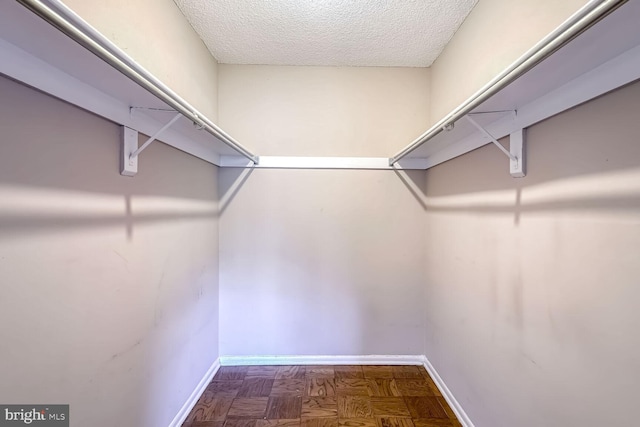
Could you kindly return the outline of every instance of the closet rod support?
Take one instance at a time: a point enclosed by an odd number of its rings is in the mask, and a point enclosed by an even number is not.
[[[517,157],[512,154],[501,144],[491,134],[472,118],[468,115],[466,115],[465,118],[484,135],[491,140],[491,142],[495,144],[510,160],[517,162]]]
[[[180,112],[218,140],[243,156],[257,163],[259,159],[206,117],[197,112],[191,105],[136,62],[117,46],[80,17],[60,0],[16,0],[21,4],[61,31],[146,90],[169,106]]]
[[[145,149],[153,142],[166,130],[178,120],[182,115],[181,113],[177,113],[171,121],[166,124],[161,128],[144,143],[140,147],[130,154],[130,158],[134,159]]]
[[[392,165],[438,135],[448,123],[455,122],[482,104],[531,69],[542,60],[554,53],[561,47],[590,27],[600,19],[627,1],[628,0],[591,0],[586,4],[551,33],[526,52],[499,75],[495,77],[460,105],[389,160]]]

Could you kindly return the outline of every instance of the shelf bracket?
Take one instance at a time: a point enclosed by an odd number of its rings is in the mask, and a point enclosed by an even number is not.
[[[523,177],[527,174],[525,172],[524,145],[524,129],[518,129],[510,134],[510,149],[508,150],[501,144],[483,127],[473,119],[469,114],[464,117],[475,127],[497,147],[510,159],[510,173],[512,177]]]
[[[516,161],[510,160],[510,173],[513,178],[521,178],[526,176],[525,149],[525,128],[520,128],[510,133],[510,153],[516,157]]]
[[[136,176],[138,169],[138,155],[144,150],[162,134],[166,130],[178,120],[183,115],[179,112],[175,117],[161,128],[139,147],[138,146],[138,132],[125,126],[122,127],[122,144],[121,169],[121,175],[126,176]]]

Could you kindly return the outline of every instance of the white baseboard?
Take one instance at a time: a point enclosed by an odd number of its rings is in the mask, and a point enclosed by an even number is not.
[[[181,427],[198,400],[221,366],[220,359],[218,357],[207,371],[178,413],[174,418],[168,427]]]
[[[465,427],[474,427],[474,425],[460,404],[449,389],[426,356],[422,356],[423,365],[437,386],[443,396],[453,411],[460,422]]]
[[[220,356],[220,362],[222,366],[266,365],[423,365],[424,361],[424,356],[420,355],[370,355],[348,356],[337,356],[318,355],[314,356]]]

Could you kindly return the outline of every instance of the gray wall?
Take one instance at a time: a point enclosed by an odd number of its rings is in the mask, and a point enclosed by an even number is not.
[[[156,141],[140,157],[140,173],[133,178],[119,176],[120,127],[7,79],[0,79],[0,287],[0,322],[3,326],[0,371],[0,401],[4,403],[69,403],[73,426],[111,427],[115,425],[155,427],[168,425],[218,355],[218,294],[217,168]]]
[[[220,222],[220,355],[315,355],[422,354],[424,329],[422,299],[424,278],[420,265],[423,259],[423,212],[400,178],[393,171],[277,170],[257,170],[247,177],[237,194],[224,206]],[[233,193],[231,184],[245,177],[233,169],[220,169],[220,195]],[[422,170],[415,176],[424,177]]]
[[[640,120],[640,82],[532,126],[528,131],[528,177],[521,179],[509,178],[507,158],[491,145],[431,169],[426,174],[425,286],[425,353],[478,427],[520,426],[629,426],[637,424],[632,409],[638,397],[637,380],[640,376],[639,300],[640,254]]]

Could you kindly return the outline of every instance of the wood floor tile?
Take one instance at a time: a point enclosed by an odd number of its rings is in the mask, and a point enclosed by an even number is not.
[[[248,366],[222,366],[218,371],[214,377],[213,381],[224,380],[243,380],[248,370]]]
[[[414,426],[417,427],[462,427],[460,423],[456,420],[446,419],[436,419],[430,418],[432,419],[413,419]]]
[[[277,419],[271,420],[265,419],[257,420],[256,427],[300,427],[301,419]]]
[[[267,419],[298,419],[301,415],[302,398],[298,396],[275,396],[269,398],[269,401],[266,416]]]
[[[182,427],[462,427],[423,366],[316,366],[243,366],[221,367],[188,416]]]
[[[301,427],[338,427],[338,418],[307,418],[301,420]]]
[[[271,392],[274,380],[265,378],[253,377],[247,377],[243,382],[241,387],[238,392],[237,397],[268,397]]]
[[[274,379],[278,370],[279,366],[250,366],[247,372],[246,377],[257,377]]]
[[[456,416],[455,414],[446,401],[443,396],[441,396],[436,397],[436,398],[441,407],[444,409],[448,417],[451,419],[457,420]]]
[[[224,421],[228,411],[234,398],[227,396],[216,397],[216,395],[209,391],[205,391],[192,410],[186,422],[203,421]]]
[[[394,378],[401,379],[419,379],[423,378],[421,371],[418,366],[393,366],[393,374]]]
[[[306,378],[334,378],[335,372],[334,367],[330,366],[318,365],[320,366],[306,366]]]
[[[336,379],[364,379],[364,374],[361,366],[335,366],[334,369]]]
[[[424,366],[418,366],[419,370],[422,376],[426,378],[431,379],[431,378]]]
[[[369,382],[371,380],[359,379],[335,379],[335,386],[336,394],[343,395],[352,395],[369,396],[369,389],[370,391]]]
[[[407,406],[411,414],[411,417],[416,419],[425,418],[442,418],[447,419],[449,418],[446,412],[439,402],[437,397],[427,397],[423,396],[421,397],[406,397],[405,400]]]
[[[421,379],[396,379],[395,382],[399,391],[402,396],[434,396],[436,395],[425,378]]]
[[[312,418],[335,417],[337,416],[337,403],[335,397],[311,397],[303,399],[301,417],[304,418]]]
[[[434,381],[429,378],[427,379],[425,379],[431,390],[433,391],[434,395],[442,397],[442,395]]]
[[[271,390],[271,396],[279,396],[290,395],[299,396],[303,395],[305,388],[306,381],[302,379],[276,379],[273,383]]]
[[[377,417],[378,427],[414,427],[413,421],[409,418],[393,417]]]
[[[339,427],[377,427],[377,424],[375,418],[338,418]]]
[[[187,425],[188,424],[183,424],[183,427],[223,427],[224,425],[224,421],[195,421],[191,423]]]
[[[440,391],[437,386],[433,380],[428,374],[424,368],[420,367],[418,368],[421,369],[421,373],[423,373],[423,381],[428,385],[432,392],[432,395],[441,396],[442,396]],[[418,381],[417,377],[415,380]]]
[[[233,401],[230,397],[215,397],[215,403],[212,409],[207,416],[206,420],[211,421],[220,421],[224,420],[227,415],[231,405]]]
[[[372,407],[370,402],[370,398],[361,396],[345,396],[339,395],[337,400],[338,402],[338,415],[340,419],[353,418],[368,418],[373,417]]]
[[[246,419],[239,418],[235,419],[227,419],[224,424],[224,427],[255,427],[256,425],[256,419]]]
[[[266,412],[268,401],[268,397],[256,397],[252,398],[235,398],[227,414],[228,418],[249,418],[254,419],[263,418]]]
[[[319,378],[308,378],[306,381],[306,396],[312,397],[317,396],[335,396],[335,379]]]
[[[306,370],[304,366],[279,366],[276,373],[276,379],[305,379]]]
[[[397,387],[396,383],[394,379],[381,379],[372,379],[368,380],[368,385],[369,395],[373,397],[398,397],[402,396],[400,392]]]
[[[206,388],[206,390],[211,392],[216,395],[226,395],[232,397],[236,396],[243,382],[242,380],[232,380],[230,381],[212,381]]]
[[[393,371],[391,366],[379,366],[374,365],[370,366],[363,366],[363,373],[366,378],[389,378],[389,379],[393,378]]]
[[[410,417],[411,415],[405,403],[403,398],[397,397],[371,397],[371,404],[374,415],[378,416],[395,417]]]

